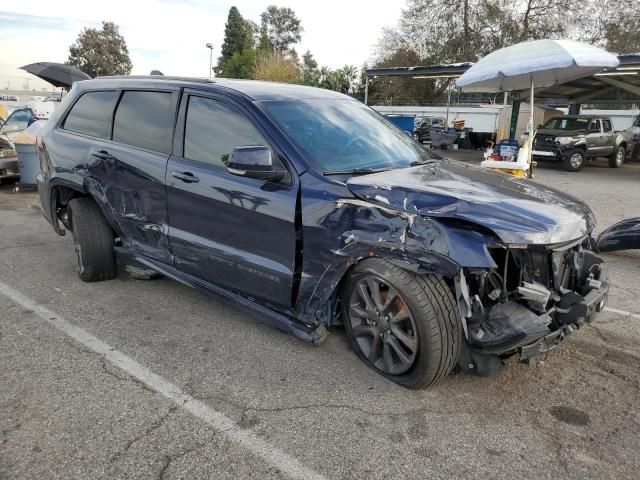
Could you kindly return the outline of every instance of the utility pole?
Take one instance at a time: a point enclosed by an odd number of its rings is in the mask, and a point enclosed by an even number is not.
[[[212,43],[206,43],[205,45],[210,51],[209,73],[209,78],[212,78],[212,61],[213,49],[214,47]]]

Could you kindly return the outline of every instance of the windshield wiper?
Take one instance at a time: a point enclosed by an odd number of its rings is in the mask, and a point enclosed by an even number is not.
[[[390,167],[377,168],[365,167],[362,168],[358,168],[349,170],[335,171],[326,171],[322,174],[327,175],[353,175],[366,174],[377,173],[393,169]]]
[[[433,163],[435,163],[439,160],[433,159],[426,159],[428,160],[423,160],[413,161],[408,165],[411,167],[419,166],[421,165],[425,165]]]

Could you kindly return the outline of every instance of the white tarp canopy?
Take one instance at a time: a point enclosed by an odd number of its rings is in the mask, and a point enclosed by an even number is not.
[[[527,165],[531,165],[531,157],[533,149],[534,125],[534,87],[549,87],[595,74],[606,68],[617,68],[620,62],[617,56],[588,44],[571,40],[556,40],[544,39],[521,43],[495,51],[481,59],[464,73],[456,82],[456,86],[466,92],[494,92],[530,89],[530,117],[528,127],[528,139],[518,156],[518,161],[525,160]],[[527,174],[532,175],[529,168]],[[492,164],[486,166],[495,168]]]
[[[492,92],[522,90],[532,87],[547,87],[595,74],[605,68],[616,68],[620,63],[616,56],[606,51],[588,44],[571,40],[554,40],[544,39],[521,43],[495,51],[484,57],[464,73],[456,82],[456,86],[466,92]]]

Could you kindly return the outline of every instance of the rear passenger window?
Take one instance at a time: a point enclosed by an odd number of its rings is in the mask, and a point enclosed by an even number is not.
[[[611,121],[606,119],[604,119],[602,120],[603,130],[606,132],[611,131],[612,129]]]
[[[114,120],[113,141],[163,153],[170,153],[173,119],[173,113],[171,107],[171,93],[165,92],[125,91],[117,108]]]
[[[227,163],[230,154],[235,147],[244,146],[269,145],[264,138],[247,118],[235,108],[213,99],[191,96],[188,105],[186,119],[184,142],[184,157],[216,165],[223,166]]]
[[[73,106],[68,114],[63,126],[63,129],[74,132],[105,139],[110,139],[110,124],[113,111],[119,93],[115,91],[96,91],[83,94]]]

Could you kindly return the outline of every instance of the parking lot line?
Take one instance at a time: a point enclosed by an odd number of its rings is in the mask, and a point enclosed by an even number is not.
[[[630,312],[613,308],[609,307],[605,307],[604,310],[613,313],[624,316],[629,317],[636,319],[640,319],[640,314]]]
[[[78,327],[4,283],[0,281],[0,293],[24,308],[33,312],[42,319],[57,329],[94,352],[105,357],[109,362],[162,395],[227,437],[230,441],[234,441],[251,453],[273,466],[288,477],[296,479],[324,479],[325,477],[301,464],[298,460],[249,431],[240,428],[238,424],[224,414],[185,393],[176,385],[145,367],[132,358],[117,350],[98,338]]]

